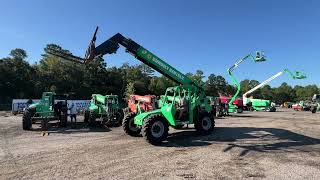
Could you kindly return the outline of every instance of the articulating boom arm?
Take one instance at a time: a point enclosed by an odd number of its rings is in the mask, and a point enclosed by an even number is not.
[[[284,74],[286,71],[290,76],[291,78],[296,79],[305,79],[306,77],[306,75],[304,73],[297,71],[292,72],[287,69],[284,69],[284,70],[277,73],[266,80],[252,89],[247,92],[243,94],[243,99],[244,103],[246,103],[247,95],[253,92],[269,83],[273,80]]]
[[[118,33],[95,48],[95,44],[94,46],[96,31],[86,53],[85,61],[82,63],[87,63],[91,61],[98,56],[102,56],[106,54],[112,54],[116,52],[121,45],[126,48],[126,52],[128,52],[134,56],[137,59],[154,69],[168,78],[179,84],[183,85],[185,87],[200,89],[203,88],[182,73],[177,70],[155,55],[143,47],[132,40],[125,37],[119,33]]]
[[[255,87],[247,92],[243,94],[243,98],[244,98],[249,94],[260,88],[264,86],[270,82],[283,74],[283,71],[277,73],[276,74],[269,78],[265,81]]]
[[[304,79],[308,77],[303,73],[299,71],[296,71],[292,72],[287,69],[284,69],[283,72],[287,72],[293,79]]]
[[[247,59],[250,58],[255,62],[261,62],[266,61],[265,57],[264,56],[261,52],[256,52],[256,57],[255,57],[250,54],[249,54],[236,62],[236,63],[227,70],[228,74],[231,78],[233,82],[237,87],[237,91],[236,93],[229,102],[229,106],[233,106],[233,103],[237,97],[240,92],[240,85],[238,81],[236,79],[232,73],[239,65]]]

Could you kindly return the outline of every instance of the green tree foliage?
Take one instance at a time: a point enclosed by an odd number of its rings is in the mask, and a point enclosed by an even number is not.
[[[290,86],[286,83],[282,83],[281,86],[278,87],[274,89],[274,94],[275,92],[273,99],[276,103],[281,104],[285,102],[289,102],[294,100],[295,98],[295,93],[292,87]]]
[[[296,98],[296,101],[307,100],[311,100],[313,95],[315,94],[319,94],[320,93],[319,88],[315,85],[308,85],[304,87],[300,86],[295,86],[294,89],[295,94]]]
[[[165,94],[164,93],[167,87],[176,86],[177,84],[169,79],[163,76],[159,76],[161,77],[152,77],[150,81],[149,90],[150,88],[150,94],[159,95]]]
[[[240,82],[241,92],[243,94],[248,91],[254,88],[255,87],[261,83],[257,82],[259,81],[246,79]],[[261,94],[261,90],[259,89],[257,90],[253,93],[248,96],[252,96],[256,98],[262,98]]]
[[[270,85],[265,85],[265,86],[261,88],[260,93],[261,91],[261,95],[260,98],[264,99],[268,99],[272,100],[274,96],[274,93]]]
[[[126,100],[128,100],[130,96],[131,95],[135,94],[134,82],[133,84],[133,82],[129,82],[126,87],[124,95]]]
[[[7,102],[13,98],[22,98],[28,96],[34,96],[33,91],[34,87],[33,78],[32,73],[33,75],[35,71],[33,67],[29,65],[25,59],[27,55],[25,51],[20,49],[11,50],[10,57],[0,59],[0,102]]]
[[[12,50],[9,55],[10,55],[12,59],[26,60],[25,59],[27,58],[27,54],[25,50],[19,48],[15,48],[17,49]]]
[[[186,74],[189,78],[196,82],[201,86],[202,86],[204,85],[203,78],[205,78],[204,74],[202,70],[196,70],[196,73],[195,74],[191,73],[190,72]]]
[[[217,76],[213,74],[210,74],[207,81],[205,83],[205,89],[207,94],[211,96],[219,96],[219,94],[224,94],[226,92],[226,88],[228,84],[225,79],[225,78],[219,75]]]

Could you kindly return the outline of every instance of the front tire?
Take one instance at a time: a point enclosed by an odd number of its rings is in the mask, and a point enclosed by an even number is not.
[[[168,135],[169,127],[168,123],[164,117],[160,115],[151,115],[151,116],[147,118],[144,122],[142,129],[142,135],[145,139],[145,140],[151,144],[155,145],[159,144],[163,141],[167,139]]]
[[[24,112],[22,120],[23,130],[31,130],[32,126],[32,118],[34,115],[36,110],[33,108],[27,108]]]
[[[141,130],[142,129],[138,127],[138,126],[134,124],[134,118],[136,115],[136,113],[131,112],[133,113],[128,113],[123,120],[122,125],[124,132],[129,135],[132,136],[136,137],[140,135]]]
[[[269,110],[269,112],[276,112],[276,108],[274,107],[270,107]]]
[[[211,134],[213,131],[215,126],[215,122],[213,118],[208,114],[210,113],[202,113],[198,119],[195,123],[195,128],[197,132],[198,133],[202,135],[204,135]]]

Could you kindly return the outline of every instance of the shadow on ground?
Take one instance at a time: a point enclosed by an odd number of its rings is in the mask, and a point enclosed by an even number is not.
[[[227,117],[231,118],[229,117],[234,118],[260,118],[263,116],[254,115],[250,115],[236,114],[231,114]]]
[[[85,123],[78,123],[75,125],[68,124],[67,127],[60,127],[55,123],[49,123],[47,132],[48,132],[51,134],[59,133],[64,134],[80,133],[97,132],[107,132],[111,131],[111,129],[105,126],[101,125],[89,126]],[[33,128],[32,131],[43,131],[40,126],[37,128]]]
[[[196,134],[194,130],[187,130],[174,133],[169,137],[167,142],[166,142],[161,145],[168,147],[183,147],[206,146],[223,142],[228,143],[228,147],[224,149],[224,153],[235,148],[241,148],[242,152],[238,156],[243,156],[251,151],[258,152],[283,151],[301,151],[308,152],[316,150],[309,147],[307,148],[303,146],[312,145],[320,145],[320,139],[318,139],[307,136],[293,132],[288,130],[275,128],[265,128],[243,127],[217,127],[214,133],[210,135],[206,136],[200,136]],[[320,147],[315,147],[319,152]]]

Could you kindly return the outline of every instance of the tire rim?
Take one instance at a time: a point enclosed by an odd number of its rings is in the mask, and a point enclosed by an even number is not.
[[[204,130],[209,130],[210,129],[212,125],[211,120],[209,117],[204,117],[202,120],[202,126]]]
[[[151,128],[151,133],[153,137],[158,138],[162,136],[164,132],[164,126],[162,122],[158,121],[157,121],[155,122],[154,122]]]
[[[139,129],[134,123],[134,118],[131,118],[129,121],[128,125],[130,130],[135,132],[139,130]]]

